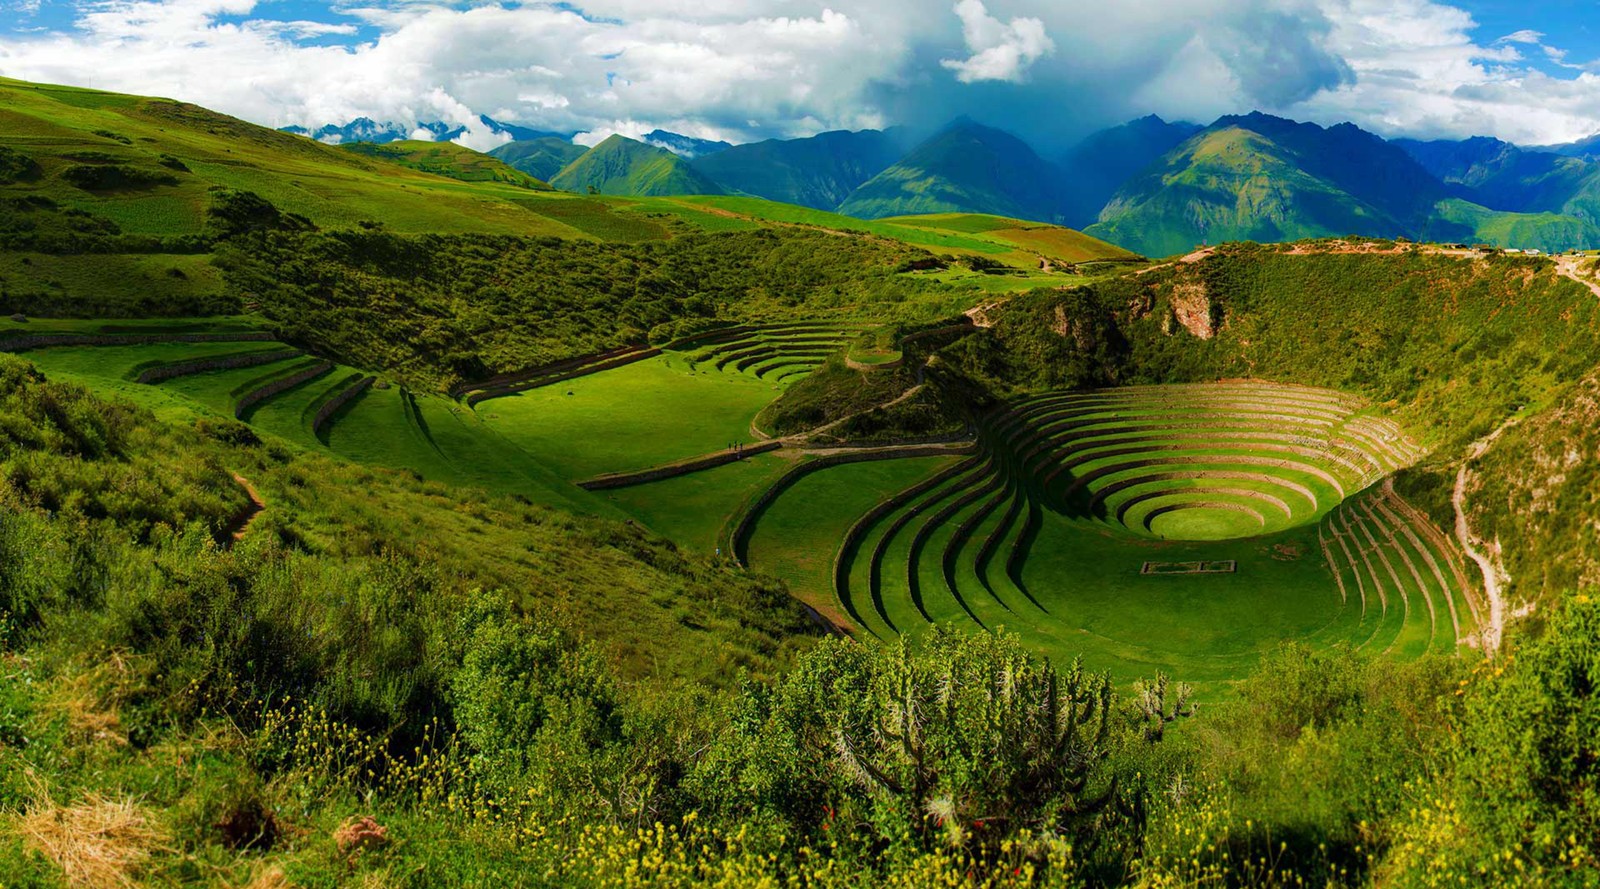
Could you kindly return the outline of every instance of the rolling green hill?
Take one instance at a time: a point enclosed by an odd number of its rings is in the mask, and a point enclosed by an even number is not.
[[[1422,233],[1427,240],[1489,245],[1526,249],[1537,249],[1551,253],[1577,249],[1588,249],[1600,241],[1600,227],[1582,218],[1551,212],[1511,212],[1495,211],[1461,199],[1449,199],[1436,205],[1435,216]]]
[[[548,191],[551,187],[539,178],[515,169],[498,159],[452,142],[426,142],[404,140],[386,143],[340,143],[340,149],[367,156],[380,158],[417,170],[464,181],[504,183],[534,190]]]
[[[569,164],[584,154],[587,149],[561,137],[544,137],[536,140],[512,142],[495,148],[488,153],[516,169],[547,182]]]
[[[0,80],[0,145],[25,160],[26,169],[5,186],[7,196],[39,198],[110,221],[122,234],[164,237],[201,234],[216,188],[251,192],[283,210],[324,226],[349,226],[374,219],[397,231],[485,231],[534,235],[580,236],[581,230],[531,209],[534,194],[522,185],[490,181],[464,182],[265,128],[195,106],[169,100]]]
[[[985,213],[1055,222],[1060,213],[1059,172],[1013,135],[963,119],[920,144],[900,160],[860,186],[838,206],[838,212],[867,219],[930,213]]]
[[[1095,223],[1101,210],[1122,185],[1143,169],[1191,136],[1199,129],[1198,125],[1182,122],[1166,122],[1154,114],[1089,135],[1061,158],[1064,222],[1079,228]]]
[[[563,190],[607,195],[656,196],[695,194],[722,194],[724,189],[698,172],[685,160],[672,152],[614,134],[572,161],[549,181],[552,185]]]
[[[1227,127],[1198,134],[1117,193],[1101,214],[1100,221],[1086,229],[1086,233],[1155,257],[1186,252],[1201,244],[1240,240],[1270,242],[1345,233],[1374,236],[1388,236],[1409,231],[1399,220],[1301,168],[1296,156],[1264,136],[1240,127]]]
[[[707,177],[734,192],[830,211],[840,206],[854,190],[898,160],[907,148],[902,131],[866,131],[855,132],[837,131],[802,139],[768,141],[736,146],[695,160],[692,165]]]

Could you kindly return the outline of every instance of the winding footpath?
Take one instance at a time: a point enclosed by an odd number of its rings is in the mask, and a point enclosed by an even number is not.
[[[252,484],[245,478],[237,473],[231,473],[232,479],[244,492],[249,500],[249,505],[236,516],[226,530],[227,540],[226,546],[230,547],[242,538],[256,519],[265,510],[266,505]]]
[[[1490,656],[1499,650],[1503,637],[1506,616],[1504,585],[1511,580],[1502,567],[1477,547],[1484,542],[1478,540],[1470,528],[1465,508],[1466,489],[1470,463],[1483,455],[1496,439],[1519,420],[1513,416],[1489,435],[1473,443],[1459,467],[1452,494],[1452,503],[1455,515],[1455,535],[1467,556],[1477,564],[1482,574],[1489,606],[1489,620],[1483,631],[1484,650]]]

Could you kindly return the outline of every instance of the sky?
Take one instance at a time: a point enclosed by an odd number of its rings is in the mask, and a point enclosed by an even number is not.
[[[483,150],[505,140],[478,121],[478,115],[546,130],[577,133],[581,143],[661,129],[734,142],[895,125],[930,129],[962,114],[1021,135],[1051,155],[1093,130],[1146,114],[1206,123],[1220,115],[1257,110],[1327,124],[1349,121],[1388,137],[1447,138],[1487,135],[1526,145],[1565,143],[1600,132],[1600,1],[1382,0],[578,0],[556,3],[397,0],[0,0],[0,76],[184,99],[270,126],[340,124],[361,116],[404,125],[436,121],[468,127],[459,141]]]

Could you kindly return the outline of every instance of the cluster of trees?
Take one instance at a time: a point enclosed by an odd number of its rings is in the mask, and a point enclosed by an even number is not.
[[[651,339],[654,329],[682,329],[689,320],[811,318],[893,304],[911,294],[892,272],[915,249],[879,239],[793,229],[683,234],[666,241],[624,244],[480,235],[401,236],[375,229],[307,234],[274,233],[229,241],[218,257],[234,290],[251,293],[286,336],[365,367],[385,369],[436,385],[474,380]]]
[[[41,194],[0,198],[0,249],[60,255],[109,254],[201,254],[210,252],[221,241],[254,231],[308,231],[315,227],[305,218],[279,211],[274,205],[254,193],[218,187],[211,191],[204,229],[198,234],[162,236],[127,234],[113,220],[80,208],[66,207]],[[88,165],[71,168],[91,171],[96,176],[111,176],[118,166]]]

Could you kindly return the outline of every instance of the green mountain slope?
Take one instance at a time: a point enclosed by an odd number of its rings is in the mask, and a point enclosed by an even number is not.
[[[584,154],[587,149],[563,138],[551,136],[528,141],[516,141],[494,148],[489,154],[516,169],[547,182],[569,164]]]
[[[0,174],[0,186],[8,197],[45,200],[60,208],[91,213],[124,236],[176,237],[198,235],[205,229],[217,188],[255,193],[284,212],[300,215],[320,226],[351,226],[364,220],[379,220],[395,231],[467,231],[578,237],[582,229],[536,211],[545,199],[522,184],[496,181],[462,181],[411,168],[388,158],[363,155],[175,101],[0,79],[0,144],[19,168],[15,175]]]
[[[963,212],[985,213],[1054,222],[1060,215],[1059,172],[1014,135],[963,119],[923,142],[903,158],[862,185],[839,206],[839,213],[868,219],[917,214]]]
[[[430,142],[403,140],[383,144],[367,143],[340,143],[339,148],[358,154],[384,159],[417,170],[469,182],[499,182],[530,189],[548,191],[551,187],[539,178],[511,167],[498,159],[452,142]]]
[[[1494,210],[1524,213],[1577,213],[1595,222],[1589,212],[1596,180],[1600,178],[1600,165],[1584,158],[1563,156],[1551,152],[1526,150],[1494,138],[1477,137],[1464,140],[1440,140],[1427,142],[1401,139],[1393,141],[1438,178],[1456,188],[1460,197]]]
[[[1095,223],[1101,210],[1122,184],[1201,129],[1198,125],[1184,122],[1170,123],[1153,114],[1133,121],[1092,134],[1064,155],[1059,164],[1062,170],[1063,212],[1065,223],[1079,228]]]
[[[1570,215],[1546,212],[1523,213],[1492,210],[1461,199],[1449,199],[1437,205],[1435,218],[1431,220],[1423,234],[1428,241],[1478,243],[1504,247],[1525,249],[1534,248],[1553,253],[1576,249],[1587,249],[1600,242],[1600,228],[1588,221]]]
[[[1199,243],[1238,240],[1279,241],[1330,235],[1417,236],[1427,226],[1436,204],[1449,196],[1447,188],[1397,147],[1347,124],[1327,129],[1259,114],[1223,118],[1191,138],[1121,188],[1087,233],[1151,256],[1187,251]]]
[[[802,139],[767,141],[737,146],[693,160],[694,168],[732,191],[823,210],[837,208],[854,190],[895,162],[906,149],[901,131],[868,131],[855,132],[837,131]]]
[[[1403,230],[1398,221],[1304,171],[1267,139],[1243,129],[1231,128],[1195,137],[1156,167],[1120,190],[1102,213],[1100,222],[1085,229],[1088,234],[1154,257],[1186,252],[1197,245],[1235,240],[1279,241],[1341,233],[1381,236]]]
[[[685,160],[669,151],[617,135],[613,135],[590,149],[549,180],[553,186],[568,191],[631,196],[661,196],[691,194],[723,194],[725,190],[698,172]]]

